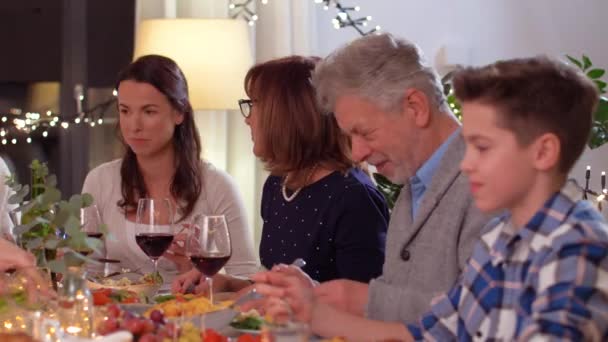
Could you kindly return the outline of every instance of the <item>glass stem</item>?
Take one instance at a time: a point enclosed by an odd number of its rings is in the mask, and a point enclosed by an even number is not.
[[[213,278],[211,277],[207,277],[208,286],[209,290],[209,300],[212,305],[214,304],[213,297]]]
[[[158,262],[158,258],[154,258],[156,259],[153,259],[154,269],[154,273],[152,274],[157,274],[158,272],[158,265],[157,267]]]

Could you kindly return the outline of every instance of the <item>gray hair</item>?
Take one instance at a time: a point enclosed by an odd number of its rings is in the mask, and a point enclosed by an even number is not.
[[[438,111],[442,112],[449,111],[445,99],[440,79],[434,69],[427,65],[420,49],[414,44],[404,39],[397,38],[387,33],[383,34],[364,36],[340,48],[321,61],[317,66],[313,75],[313,83],[316,88],[318,101],[322,109],[327,112],[332,112],[338,97],[344,95],[357,95],[363,97],[379,106],[384,110],[390,112],[400,112],[406,88],[415,88],[423,92],[428,97],[432,112]]]

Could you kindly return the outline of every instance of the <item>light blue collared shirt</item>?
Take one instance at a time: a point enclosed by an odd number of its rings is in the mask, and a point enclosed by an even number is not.
[[[459,128],[450,135],[421,167],[417,171],[415,175],[409,179],[411,188],[412,206],[412,219],[414,219],[421,200],[424,194],[429,187],[433,176],[446,150],[456,136],[460,134],[461,129]]]

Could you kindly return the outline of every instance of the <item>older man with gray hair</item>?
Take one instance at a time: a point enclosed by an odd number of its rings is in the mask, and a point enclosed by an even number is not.
[[[463,269],[482,228],[489,219],[475,208],[465,176],[459,171],[459,163],[464,156],[465,145],[460,133],[460,125],[446,103],[441,82],[435,71],[426,64],[417,46],[407,41],[387,34],[362,37],[339,49],[326,58],[317,66],[313,79],[321,106],[334,114],[341,129],[352,137],[352,157],[357,161],[365,161],[375,166],[379,172],[394,182],[404,186],[392,212],[387,239],[386,253],[382,276],[366,284],[345,280],[336,280],[324,283],[315,288],[314,293],[319,300],[354,314],[384,321],[412,321],[425,312],[432,297],[449,289]]]

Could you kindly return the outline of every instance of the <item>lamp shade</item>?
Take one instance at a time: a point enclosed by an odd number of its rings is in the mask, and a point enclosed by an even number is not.
[[[246,73],[252,64],[251,49],[248,28],[245,21],[233,19],[154,19],[142,21],[138,27],[134,52],[134,59],[144,55],[153,54],[163,55],[172,59],[178,64],[183,71],[188,81],[190,101],[194,109],[217,110],[238,109],[238,99],[245,97],[243,82]]]

